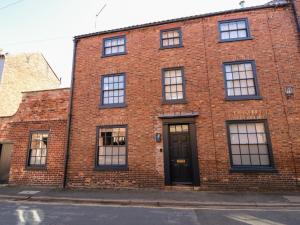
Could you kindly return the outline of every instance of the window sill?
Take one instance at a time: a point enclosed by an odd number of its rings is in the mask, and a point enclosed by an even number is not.
[[[166,105],[179,104],[187,104],[188,103],[187,100],[162,100],[162,105]]]
[[[27,166],[26,165],[25,170],[41,170],[42,171],[47,170],[47,167],[45,166]]]
[[[125,166],[97,166],[93,169],[96,171],[128,171],[129,169],[127,165]]]
[[[99,105],[99,109],[103,109],[118,108],[123,108],[127,107],[127,104],[113,104],[109,105],[110,104],[106,105]]]
[[[185,46],[181,45],[177,45],[175,46],[164,46],[166,47],[162,46],[158,49],[160,50],[170,49],[177,48],[181,48]]]
[[[219,40],[219,43],[234,42],[238,41],[242,41],[253,40],[253,38],[252,37],[249,37],[245,38],[241,38],[233,39],[223,40]]]
[[[225,97],[225,101],[238,101],[253,100],[260,100],[264,99],[260,96],[241,96],[237,97]]]
[[[114,56],[127,55],[127,52],[125,52],[123,53],[112,54],[106,55],[102,54],[101,58],[105,58]]]
[[[249,167],[234,167],[230,169],[230,172],[233,173],[276,173],[278,172],[275,168],[271,167],[251,167],[247,166]]]

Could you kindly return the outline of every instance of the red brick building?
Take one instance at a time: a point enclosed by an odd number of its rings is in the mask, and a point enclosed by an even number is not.
[[[179,184],[198,186],[202,189],[220,189],[224,190],[241,189],[298,189],[300,182],[300,98],[298,93],[300,82],[300,55],[297,13],[300,1],[296,0],[294,4],[288,3],[267,5],[177,19],[88,34],[75,37],[73,75],[68,124],[66,107],[59,111],[54,110],[52,116],[33,122],[14,122],[15,136],[12,167],[10,174],[10,184],[29,184],[65,185],[69,187],[161,187]],[[29,133],[33,130],[49,131],[51,126],[54,131],[44,137],[43,131],[38,134],[40,142],[49,137],[47,155],[43,160],[40,154],[32,160],[39,163],[35,170],[31,170],[29,153],[34,147],[27,147]],[[67,106],[66,98],[68,90],[64,90],[60,105]],[[61,116],[61,120],[53,119]]]
[[[24,92],[22,101],[16,114],[10,117],[0,118],[0,142],[8,145],[2,145],[13,149],[11,156],[9,183],[13,185],[40,185],[61,186],[63,181],[64,167],[64,162],[65,156],[64,151],[66,144],[67,138],[66,134],[69,99],[69,88],[64,89],[56,89],[40,91]]]

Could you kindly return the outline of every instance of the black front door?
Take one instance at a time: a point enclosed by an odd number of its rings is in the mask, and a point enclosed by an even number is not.
[[[175,124],[173,125],[169,125],[169,149],[170,171],[170,177],[172,183],[192,184],[193,182],[192,156],[189,126],[188,124]]]

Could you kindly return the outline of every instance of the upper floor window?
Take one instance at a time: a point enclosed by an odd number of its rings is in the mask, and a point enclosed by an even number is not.
[[[182,34],[180,29],[178,28],[174,29],[164,30],[161,31],[161,48],[166,48],[181,47],[182,45]]]
[[[102,85],[102,90],[101,105],[105,107],[120,107],[125,106],[125,74],[112,74],[114,75],[110,75],[102,76],[101,87]]]
[[[124,54],[126,53],[126,40],[125,36],[119,36],[117,37],[107,38],[103,39],[103,56],[108,56]]]
[[[28,161],[28,166],[37,167],[42,167],[46,165],[47,152],[48,142],[49,132],[47,131],[34,131],[36,132],[32,132],[30,136],[30,145]]]
[[[228,137],[230,150],[231,162],[233,168],[245,168],[262,167],[260,168],[268,167],[272,167],[271,146],[269,134],[267,127],[267,122],[264,120],[257,120],[253,121],[227,121],[228,131]]]
[[[183,68],[172,68],[168,69],[163,69],[163,93],[164,101],[167,102],[183,102],[185,98],[185,85],[183,73]]]
[[[224,63],[224,71],[226,91],[226,98],[231,100],[238,99],[260,99],[258,86],[257,84],[256,69],[254,61],[243,61],[241,62],[236,62]]]
[[[126,167],[127,163],[127,126],[123,125],[117,126],[104,126],[98,127],[97,153],[97,167],[103,168],[118,167]]]
[[[239,40],[250,39],[250,32],[249,28],[248,21],[247,19],[238,19],[240,20],[235,20],[223,21],[219,22],[219,26],[220,38],[221,41],[234,41]]]

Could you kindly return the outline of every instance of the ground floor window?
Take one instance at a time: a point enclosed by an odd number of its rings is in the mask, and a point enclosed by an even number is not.
[[[30,145],[28,161],[28,166],[42,166],[40,167],[46,166],[47,151],[49,132],[47,131],[35,131],[30,133]]]
[[[258,120],[256,121],[229,121],[227,124],[228,128],[228,138],[230,151],[231,163],[233,168],[258,167],[272,167],[271,146],[270,138],[267,126],[267,122],[264,120]]]
[[[127,126],[123,125],[118,126],[102,126],[97,128],[97,167],[103,168],[126,167],[127,163]]]

